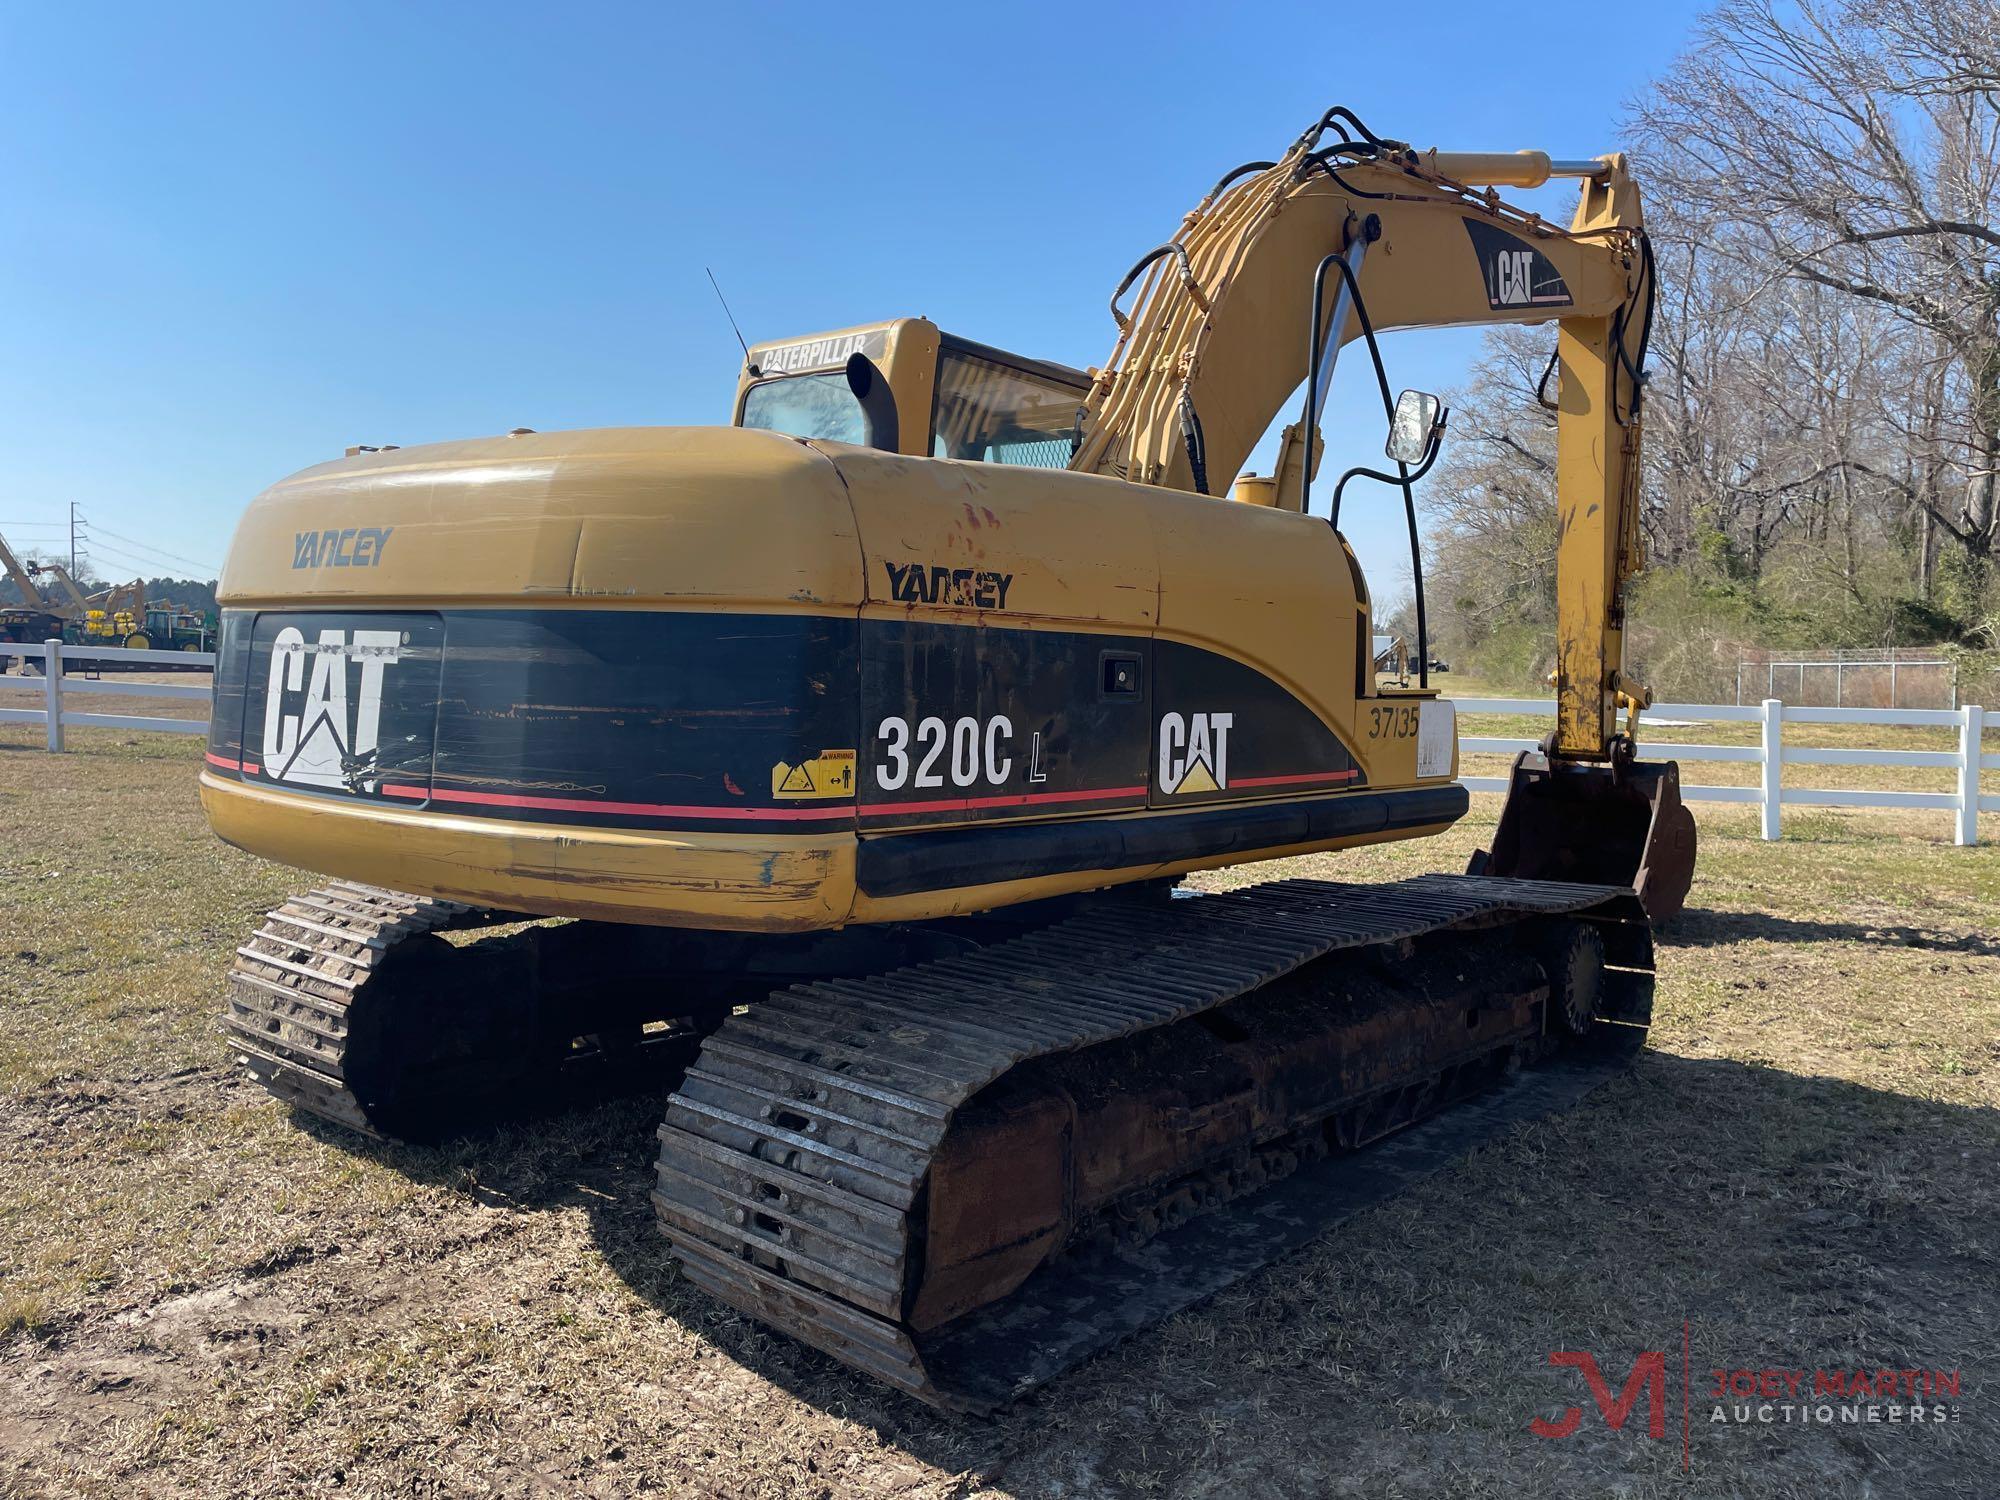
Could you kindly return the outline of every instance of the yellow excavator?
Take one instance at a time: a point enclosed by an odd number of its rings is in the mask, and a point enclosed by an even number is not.
[[[1276,159],[1228,173],[1112,296],[1117,345],[1103,370],[1082,371],[964,341],[917,317],[746,347],[732,427],[532,433],[350,454],[277,483],[248,508],[228,556],[203,805],[222,839],[332,879],[275,909],[237,951],[224,1024],[251,1073],[292,1106],[376,1135],[423,1139],[617,1088],[670,1087],[652,1202],[686,1276],[704,1291],[929,1402],[987,1408],[1283,1253],[1502,1122],[1559,1106],[1630,1055],[1651,1016],[1651,922],[1679,909],[1693,873],[1694,832],[1672,764],[1636,760],[1631,728],[1648,695],[1622,668],[1624,583],[1640,565],[1636,484],[1654,267],[1626,160],[1418,152],[1332,109]],[[1415,486],[1435,458],[1448,414],[1421,391],[1391,397],[1375,334],[1404,326],[1554,322],[1560,536],[1556,721],[1540,752],[1521,756],[1493,843],[1467,872],[1380,883],[1292,879],[1190,895],[1190,872],[1442,833],[1466,813],[1453,708],[1432,690],[1419,572],[1415,687],[1378,684],[1370,593],[1338,519],[1354,484],[1399,491],[1416,545]],[[1341,350],[1360,341],[1391,432],[1382,458],[1318,486],[1320,414]],[[1509,206],[1498,187],[1579,182],[1567,228]],[[1228,481],[1302,384],[1273,474]]]

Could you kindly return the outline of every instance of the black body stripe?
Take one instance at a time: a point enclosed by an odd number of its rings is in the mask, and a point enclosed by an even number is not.
[[[915,618],[551,609],[245,611],[224,610],[209,749],[211,773],[300,794],[472,817],[604,828],[758,830],[805,835],[1038,820],[1060,812],[1082,821],[1145,805],[1176,813],[1362,787],[1366,770],[1312,708],[1253,666],[1183,642]]]
[[[999,824],[925,832],[861,837],[857,857],[857,885],[867,896],[888,897],[958,886],[1065,874],[1097,869],[1116,870],[1453,822],[1466,814],[1470,793],[1456,784],[1382,792],[1355,792],[1306,800],[1207,807],[1179,814],[1026,825]]]

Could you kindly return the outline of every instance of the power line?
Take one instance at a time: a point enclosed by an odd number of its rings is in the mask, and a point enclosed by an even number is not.
[[[146,571],[157,571],[163,566],[158,560],[134,556],[117,549],[93,541],[88,544],[88,551],[93,554],[102,554],[124,565]]]
[[[126,551],[98,541],[94,538],[85,538],[82,548],[91,553],[101,553],[131,566],[149,569],[159,569],[173,567],[187,567],[206,572],[212,576],[215,570],[209,569],[207,565],[177,558],[170,563],[163,562],[160,558]]]
[[[159,566],[156,561],[124,552],[120,549],[93,542],[87,542],[88,552],[92,555],[102,554],[129,566],[148,568]]]
[[[130,538],[93,523],[93,530],[98,534],[124,542],[139,552],[156,555],[184,566],[214,571],[210,564],[175,554],[153,545]]]
[[[134,555],[94,542],[86,545],[82,554],[87,557],[102,555],[124,566],[138,569],[156,576],[187,576],[192,573],[204,578],[219,577],[219,570],[192,564],[163,563],[160,559]]]

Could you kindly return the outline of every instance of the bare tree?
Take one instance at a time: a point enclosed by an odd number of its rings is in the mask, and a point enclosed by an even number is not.
[[[1996,475],[2000,473],[2000,80],[2000,5],[1988,0],[1727,0],[1700,26],[1699,44],[1652,89],[1637,110],[1656,197],[1710,226],[1705,252],[1732,260],[1756,283],[1799,282],[1882,310],[1948,356],[1941,396],[1949,414],[1926,427],[1955,482],[1941,487],[1933,473],[1918,481],[1900,464],[1881,471],[1835,442],[1827,457],[1846,475],[1866,474],[1891,487],[1981,562],[1996,550]]]
[[[1477,651],[1498,629],[1519,623],[1551,628],[1554,620],[1557,528],[1555,418],[1537,398],[1551,343],[1545,330],[1506,328],[1491,331],[1468,385],[1452,393],[1453,428],[1436,472],[1423,491],[1431,540],[1426,566],[1429,596],[1438,602],[1435,635],[1440,648],[1448,652]]]
[[[2000,592],[2000,496],[2000,0],[1727,0],[1700,25],[1697,43],[1635,107],[1661,289],[1651,346],[1641,521],[1649,568],[1636,587],[1628,647],[1658,687],[1700,698],[1745,646],[1859,646],[1979,640],[1993,632]],[[1552,342],[1545,329],[1494,332],[1469,384],[1455,394],[1452,440],[1425,496],[1432,536],[1427,566],[1435,636],[1476,670],[1525,684],[1545,668],[1555,555],[1552,418],[1538,397]]]

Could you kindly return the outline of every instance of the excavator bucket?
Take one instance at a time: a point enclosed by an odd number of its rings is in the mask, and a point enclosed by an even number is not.
[[[1678,762],[1615,762],[1609,766],[1565,764],[1531,752],[1517,756],[1491,851],[1480,850],[1473,857],[1468,873],[1514,878],[1629,886],[1656,923],[1682,910],[1695,867],[1696,833],[1692,816],[1681,800]]]

